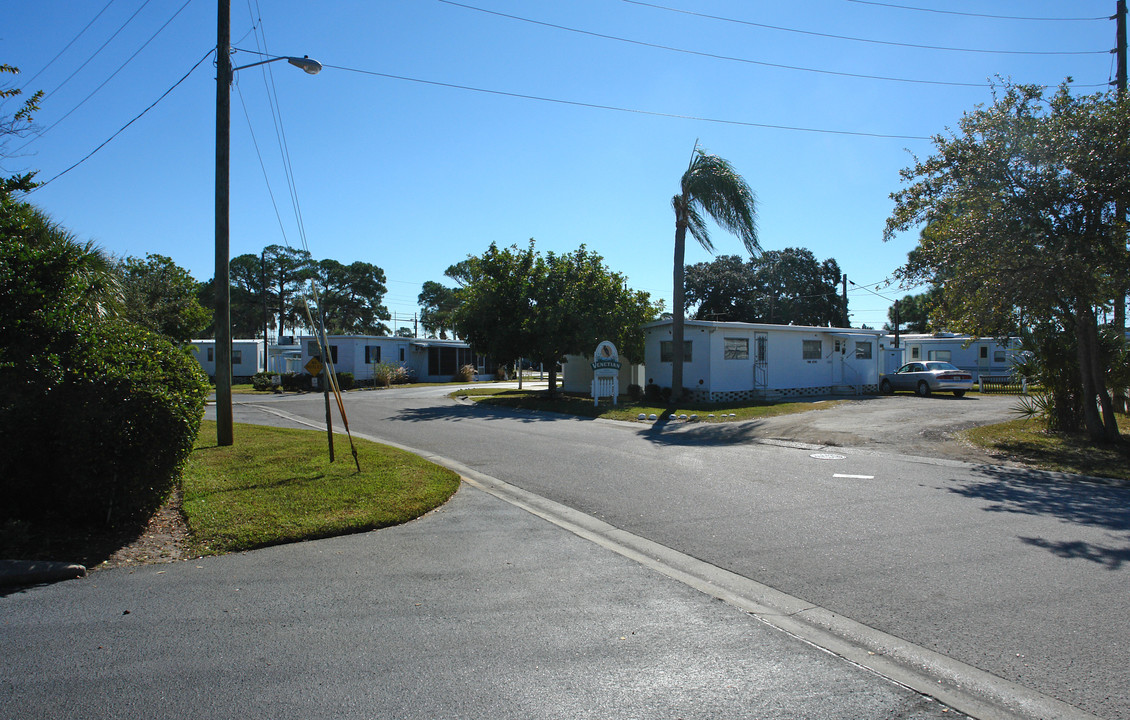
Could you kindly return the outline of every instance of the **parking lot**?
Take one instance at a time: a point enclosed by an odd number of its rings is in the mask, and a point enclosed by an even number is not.
[[[999,462],[990,455],[957,439],[955,433],[972,427],[1012,420],[1018,417],[1012,410],[1020,400],[1017,395],[980,395],[975,393],[959,399],[944,393],[922,398],[905,392],[889,396],[867,396],[806,413],[769,418],[759,421],[754,431],[755,437],[790,440],[821,445],[868,448],[911,455],[946,458],[974,462]]]

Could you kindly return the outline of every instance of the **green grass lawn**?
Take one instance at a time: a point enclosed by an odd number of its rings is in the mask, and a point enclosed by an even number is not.
[[[235,443],[229,447],[216,446],[214,422],[204,421],[183,476],[182,506],[191,534],[192,551],[201,554],[214,554],[369,530],[407,522],[446,502],[459,486],[459,475],[412,454],[367,441],[356,440],[361,471],[357,471],[345,436],[335,436],[336,463],[329,463],[325,432],[238,424],[235,428]]]
[[[1047,432],[1041,422],[1035,419],[1020,419],[963,431],[962,436],[973,444],[1004,456],[1011,460],[1036,468],[1061,472],[1125,480],[1130,480],[1130,416],[1118,415],[1118,423],[1123,439],[1115,444],[1093,445],[1085,434]]]
[[[585,417],[599,417],[608,419],[636,421],[639,414],[655,414],[661,416],[665,413],[686,414],[697,414],[700,422],[718,422],[743,420],[802,412],[818,408],[826,408],[845,401],[841,400],[773,403],[756,404],[751,402],[719,404],[688,403],[671,408],[649,404],[644,401],[633,402],[621,397],[618,405],[614,406],[603,400],[599,406],[594,406],[591,397],[569,394],[558,391],[555,398],[550,399],[544,391],[511,390],[492,388],[466,388],[452,393],[453,397],[465,396],[483,404],[521,409],[546,411]],[[723,413],[734,417],[720,417]],[[715,418],[707,417],[713,413]]]

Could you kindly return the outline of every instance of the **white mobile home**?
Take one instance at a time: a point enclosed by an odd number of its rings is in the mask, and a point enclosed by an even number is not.
[[[232,378],[247,379],[264,369],[265,358],[264,353],[264,342],[260,339],[232,339]],[[216,368],[215,347],[216,343],[214,339],[190,340],[189,345],[192,349],[192,353],[209,377],[215,377]]]
[[[970,336],[944,332],[930,334],[909,334],[899,337],[904,363],[921,360],[933,360],[949,362],[960,369],[972,373],[975,382],[983,375],[1001,376],[1011,374],[1014,355],[1019,351],[1019,338],[1008,338],[1002,342],[993,338],[974,339]]]
[[[750,399],[841,394],[877,393],[884,339],[882,331],[850,328],[830,328],[687,320],[684,326],[684,386],[697,401],[726,402]],[[662,320],[645,325],[645,362],[647,383],[669,388],[671,381],[671,320]]]
[[[376,365],[383,363],[405,367],[421,382],[449,382],[462,366],[471,364],[481,373],[476,355],[465,342],[460,341],[381,336],[329,335],[327,341],[335,371],[352,373],[357,381],[371,380]],[[302,354],[300,362],[303,367],[313,357],[321,355],[314,336],[301,336],[299,342]]]

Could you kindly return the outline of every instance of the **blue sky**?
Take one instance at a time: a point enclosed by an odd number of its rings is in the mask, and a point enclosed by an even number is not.
[[[565,2],[386,0],[312,3],[287,0],[232,0],[232,40],[237,49],[316,58],[327,67],[315,77],[281,63],[239,71],[232,97],[231,254],[256,253],[270,243],[306,244],[315,258],[373,262],[388,274],[387,305],[403,326],[415,310],[420,286],[469,254],[534,238],[539,249],[566,252],[584,243],[638,288],[670,303],[673,221],[670,202],[696,142],[731,161],[757,194],[762,248],[808,247],[820,261],[833,256],[852,281],[893,299],[907,291],[882,285],[916,244],[916,232],[884,244],[881,237],[901,169],[932,150],[928,137],[955,125],[963,112],[991,100],[990,78],[1055,85],[1070,75],[1081,92],[1103,91],[1113,76],[1114,21],[1016,18],[1099,18],[1114,14],[1115,0],[937,0],[766,2],[758,0],[572,0]],[[49,184],[28,198],[83,239],[91,239],[116,256],[163,253],[204,281],[214,270],[214,160],[216,3],[206,0],[46,0],[6,4],[0,12],[0,62],[21,67],[22,75],[0,77],[2,84],[50,92],[36,118],[42,134],[8,142],[4,173],[36,169]],[[853,325],[883,326],[889,301],[854,285],[848,296]],[[266,88],[273,82],[302,221],[297,223]],[[743,254],[739,240],[716,229],[712,238],[720,254]],[[90,158],[59,177],[175,86],[168,95]],[[688,264],[711,259],[698,246],[688,248]],[[257,61],[252,52],[237,52],[236,66]]]

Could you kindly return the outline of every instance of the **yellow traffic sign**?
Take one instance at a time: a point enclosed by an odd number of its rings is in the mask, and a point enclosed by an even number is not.
[[[317,376],[321,374],[323,370],[323,364],[318,357],[312,357],[304,367],[304,368],[310,375]]]

